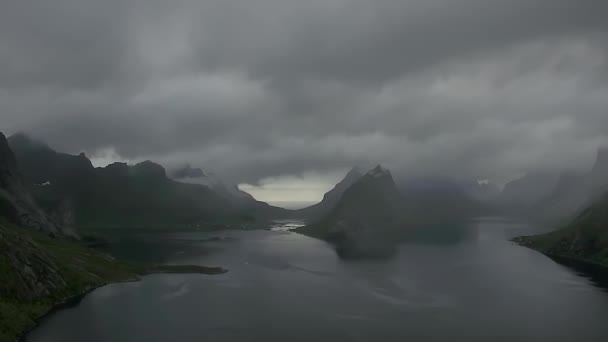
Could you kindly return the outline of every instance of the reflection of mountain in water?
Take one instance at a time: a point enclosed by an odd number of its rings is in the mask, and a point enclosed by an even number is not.
[[[451,223],[444,223],[422,224],[416,226],[415,229],[410,230],[404,238],[404,240],[413,243],[436,244],[452,244],[461,242],[468,239],[474,238],[477,234],[477,225],[473,222],[461,222],[455,221]]]

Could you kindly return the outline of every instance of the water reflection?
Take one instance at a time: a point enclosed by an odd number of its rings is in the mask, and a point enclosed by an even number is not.
[[[175,256],[169,261],[220,265],[231,271],[221,276],[193,275],[153,275],[136,284],[115,284],[94,292],[73,309],[61,311],[51,317],[28,337],[28,341],[40,342],[165,341],[337,341],[484,341],[607,341],[608,335],[605,319],[608,315],[608,295],[594,286],[593,282],[540,254],[510,242],[509,238],[524,231],[533,234],[537,228],[514,222],[489,220],[472,222],[465,228],[454,228],[452,238],[435,240],[439,231],[434,231],[431,237],[399,246],[395,257],[384,260],[343,260],[337,257],[332,246],[323,241],[288,232],[260,231],[236,231],[156,235],[158,239],[172,240],[176,250],[185,250],[184,245],[201,248],[206,253],[186,253]]]

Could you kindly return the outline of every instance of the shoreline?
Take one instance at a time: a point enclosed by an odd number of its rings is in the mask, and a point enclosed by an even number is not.
[[[33,325],[26,330],[19,334],[15,342],[27,342],[27,336],[36,329],[40,327],[42,323],[56,313],[79,304],[86,296],[96,290],[112,284],[132,283],[141,281],[146,276],[158,274],[164,274],[168,275],[175,274],[197,274],[218,275],[228,273],[227,269],[220,267],[214,267],[194,265],[156,265],[130,278],[112,281],[106,281],[102,283],[85,288],[79,293],[65,298],[56,303],[50,305],[49,309],[41,315],[33,320]]]
[[[89,294],[96,290],[111,284],[129,283],[141,281],[142,277],[138,275],[138,277],[131,279],[112,281],[105,282],[101,284],[89,287],[85,289],[80,293],[65,298],[57,303],[51,305],[49,309],[39,317],[33,320],[34,323],[32,327],[21,333],[15,342],[23,342],[27,341],[27,335],[29,334],[41,325],[44,321],[57,312],[71,307],[79,303]]]
[[[608,265],[597,262],[592,260],[580,258],[575,256],[550,253],[540,248],[535,247],[533,242],[529,236],[522,236],[511,239],[510,241],[518,245],[535,251],[544,255],[559,264],[567,267],[590,278],[601,286],[608,289]]]

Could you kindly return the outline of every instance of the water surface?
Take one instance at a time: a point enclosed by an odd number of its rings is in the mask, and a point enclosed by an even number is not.
[[[231,231],[208,233],[155,234],[143,242],[135,238],[117,247],[117,253],[127,255],[127,244],[139,244],[135,251],[146,251],[146,244],[170,246],[155,256],[167,262],[216,265],[228,268],[230,272],[220,276],[197,275],[151,275],[140,282],[105,286],[85,297],[79,305],[59,312],[46,320],[26,340],[36,342],[117,341],[378,341],[608,341],[608,294],[590,280],[536,252],[516,245],[507,240],[514,236],[536,232],[530,225],[496,219],[482,219],[469,225],[460,238],[415,244],[403,244],[394,258],[382,261],[345,261],[338,258],[331,246],[324,242],[278,229],[271,231]]]

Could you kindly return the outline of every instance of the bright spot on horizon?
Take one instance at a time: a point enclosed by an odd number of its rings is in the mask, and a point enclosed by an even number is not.
[[[250,194],[257,200],[271,204],[290,203],[307,203],[311,204],[320,202],[326,192],[330,190],[343,178],[347,171],[343,170],[338,172],[334,172],[327,174],[322,174],[315,172],[306,172],[298,176],[288,175],[284,176],[263,178],[256,184],[239,184],[239,189]]]
[[[118,162],[122,162],[130,164],[137,162],[136,160],[131,160],[120,156],[113,147],[108,148],[100,149],[96,151],[90,156],[88,156],[90,160],[94,167],[105,167],[113,163]]]

